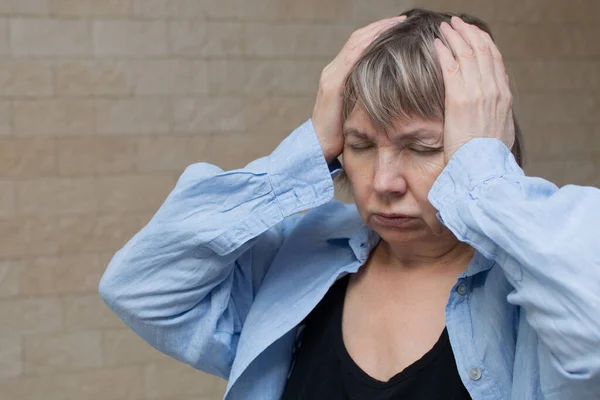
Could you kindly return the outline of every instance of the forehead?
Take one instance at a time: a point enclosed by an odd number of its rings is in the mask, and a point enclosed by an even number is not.
[[[386,129],[377,128],[373,123],[364,109],[357,107],[348,117],[343,126],[343,132],[345,137],[367,138],[372,140],[414,138],[429,139],[436,140],[440,138],[443,132],[443,122],[435,120],[425,120],[420,118],[404,119],[399,118],[393,121],[390,127]]]

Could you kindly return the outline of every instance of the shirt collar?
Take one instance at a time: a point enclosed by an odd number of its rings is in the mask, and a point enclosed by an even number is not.
[[[373,248],[377,245],[380,240],[380,236],[374,231],[366,225],[362,219],[346,224],[343,228],[339,229],[328,236],[327,241],[331,243],[339,243],[344,244],[348,243],[358,260],[362,262],[366,261]],[[494,261],[486,258],[479,251],[475,250],[474,255],[464,272],[461,275],[462,278],[473,276],[492,268]]]
[[[360,218],[360,221],[355,221],[347,224],[347,225],[328,236],[327,241],[331,243],[348,243],[358,260],[362,262],[366,261],[370,253],[380,240],[380,236],[370,228]]]

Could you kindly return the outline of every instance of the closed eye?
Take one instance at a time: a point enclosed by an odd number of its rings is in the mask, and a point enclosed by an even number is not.
[[[444,147],[434,148],[415,146],[411,146],[413,147],[409,147],[409,150],[420,154],[429,154],[438,153],[442,151]]]
[[[374,146],[371,144],[349,144],[351,145],[347,145],[353,150],[358,151],[363,151],[371,148]]]

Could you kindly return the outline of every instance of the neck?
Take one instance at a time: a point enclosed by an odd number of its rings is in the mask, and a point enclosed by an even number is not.
[[[383,268],[406,272],[420,272],[435,271],[441,268],[447,271],[454,270],[459,273],[464,271],[474,254],[474,249],[469,245],[459,241],[454,238],[448,238],[445,240],[441,240],[420,245],[394,245],[382,240],[377,246],[373,255],[379,265]]]

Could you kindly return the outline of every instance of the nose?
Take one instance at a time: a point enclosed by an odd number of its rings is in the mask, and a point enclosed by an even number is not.
[[[401,195],[405,193],[407,189],[407,183],[403,171],[402,156],[398,154],[390,154],[380,153],[374,167],[373,190],[379,194],[384,195]]]

